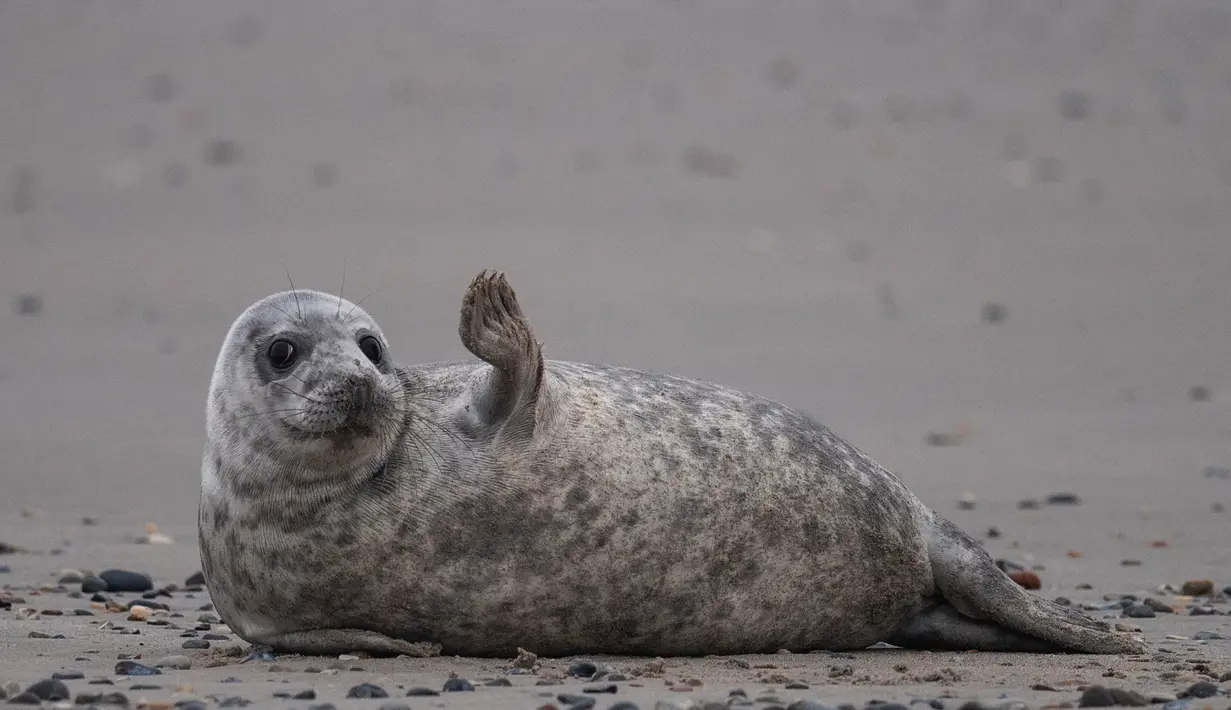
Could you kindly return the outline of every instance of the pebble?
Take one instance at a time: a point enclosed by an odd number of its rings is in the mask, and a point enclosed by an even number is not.
[[[50,701],[59,701],[68,699],[71,695],[67,686],[63,681],[52,678],[38,681],[27,688],[25,693],[33,695],[41,700]]]
[[[407,692],[407,697],[430,696],[438,696],[440,693],[436,690],[424,687],[412,687]]]
[[[1081,501],[1079,497],[1075,494],[1070,492],[1061,492],[1048,495],[1045,500],[1048,505],[1079,505]]]
[[[1035,572],[1028,570],[1018,570],[1008,573],[1008,576],[1016,583],[1023,588],[1033,590],[1037,590],[1041,588],[1041,581],[1039,577]]]
[[[370,683],[362,683],[349,689],[346,696],[348,698],[389,698],[388,694],[381,686]]]
[[[52,679],[64,681],[65,680],[75,680],[84,679],[85,677],[83,672],[75,670],[69,670],[67,671],[62,671],[51,674]]]
[[[474,686],[468,680],[460,678],[450,678],[443,684],[443,692],[474,691]]]
[[[245,707],[251,703],[251,701],[240,696],[231,696],[221,700],[219,703],[219,708],[241,707]]]
[[[1156,599],[1147,597],[1143,600],[1143,604],[1149,607],[1159,613],[1166,613],[1171,614],[1175,612],[1172,608]]]
[[[182,644],[182,648],[187,649],[208,649],[212,646],[210,640],[200,639],[188,639]]]
[[[38,696],[28,692],[24,692],[13,697],[7,700],[8,704],[29,705],[41,705],[42,701]]]
[[[1193,634],[1192,638],[1195,640],[1224,640],[1223,636],[1214,632],[1202,630]]]
[[[484,683],[484,686],[493,687],[511,687],[512,683],[506,678],[495,678]]]
[[[96,575],[91,575],[84,578],[81,582],[81,591],[88,594],[99,593],[109,591],[108,586],[106,581]]]
[[[640,710],[639,706],[632,702],[628,701],[620,701],[608,707],[608,710]]]
[[[1023,499],[1018,502],[1017,507],[1022,510],[1032,510],[1040,508],[1040,504],[1038,500],[1034,499]]]
[[[609,693],[613,694],[618,692],[618,687],[614,682],[600,685],[584,687],[582,692],[596,694]]]
[[[1111,691],[1105,687],[1100,685],[1091,685],[1084,690],[1078,702],[1078,707],[1112,707],[1116,705],[1116,701]]]
[[[160,659],[154,664],[156,668],[167,668],[183,670],[187,670],[191,668],[191,659],[183,655],[171,655]]]
[[[1178,695],[1179,698],[1197,698],[1201,699],[1213,697],[1219,694],[1219,689],[1215,684],[1208,681],[1198,681]]]
[[[310,705],[308,710],[337,710],[336,706],[331,703],[320,703],[322,704]]]
[[[118,675],[141,676],[154,675],[160,675],[161,671],[130,660],[123,660],[116,664],[114,672]]]
[[[379,706],[379,710],[412,710],[408,704],[401,701],[389,701],[391,702],[384,703]]]
[[[113,569],[101,571],[98,575],[107,585],[110,592],[143,592],[153,589],[153,581],[149,575],[125,570]]]
[[[1214,584],[1212,580],[1206,579],[1192,580],[1185,581],[1181,587],[1181,594],[1188,596],[1206,596],[1214,594]]]
[[[1152,608],[1144,604],[1129,606],[1122,611],[1122,616],[1129,618],[1153,618],[1157,615]]]
[[[117,692],[108,692],[110,693],[92,694],[80,694],[74,699],[74,704],[79,705],[116,705],[126,707],[129,705],[129,699],[123,693]]]
[[[571,710],[588,710],[597,704],[597,700],[593,697],[581,695],[565,693],[557,695],[557,700],[564,704]]]
[[[186,587],[203,587],[207,585],[202,571],[198,571],[186,579],[185,584]]]
[[[800,690],[809,689],[809,685],[800,681],[793,681],[786,684],[784,687],[789,690]]]
[[[175,710],[207,710],[208,707],[204,701],[192,699],[178,701],[174,705]]]

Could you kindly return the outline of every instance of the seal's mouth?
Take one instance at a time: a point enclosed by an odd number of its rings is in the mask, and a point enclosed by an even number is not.
[[[381,428],[381,423],[391,418],[395,407],[393,400],[382,388],[380,383],[369,377],[354,374],[323,385],[310,388],[307,393],[296,392],[283,383],[273,383],[281,389],[296,396],[296,406],[282,416],[281,421],[288,434],[296,439],[305,441],[323,438],[342,439],[376,435]]]

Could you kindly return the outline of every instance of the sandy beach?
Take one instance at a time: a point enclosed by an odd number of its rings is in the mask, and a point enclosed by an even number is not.
[[[1209,681],[1218,694],[1179,702],[1172,710],[1231,708],[1231,496],[1231,281],[1231,11],[1222,2],[886,2],[364,2],[0,2],[0,542],[26,551],[0,554],[0,682],[10,697],[63,670],[69,698],[120,691],[131,706],[247,699],[255,707],[575,707],[561,693],[647,708],[703,707],[741,688],[756,708],[939,700],[949,710],[970,701],[1007,710],[1076,704],[1092,684],[1163,702]],[[869,651],[698,659],[546,658],[527,673],[511,673],[514,659],[281,657],[240,663],[248,646],[208,613],[208,590],[183,591],[199,565],[195,523],[209,374],[228,325],[252,301],[289,285],[335,292],[342,286],[380,321],[400,362],[468,359],[456,333],[463,288],[484,267],[507,271],[549,357],[665,371],[757,392],[809,413],[895,472],[922,500],[984,543],[991,555],[1035,570],[1044,596],[1092,606],[1091,615],[1139,627],[1150,652],[1128,657]],[[149,574],[167,608],[137,621],[82,592],[78,575],[111,568]],[[611,666],[616,693],[585,693],[613,682],[567,675],[582,660]],[[151,665],[171,655],[187,659],[155,677],[117,674],[124,659]],[[1120,595],[1160,604],[1154,618],[1123,618]],[[406,697],[415,686],[440,691],[453,672],[476,690]],[[1190,598],[1177,592],[1190,580],[1210,580],[1212,593]],[[346,698],[363,682],[378,684],[390,698]],[[151,523],[169,542],[139,543]],[[1058,492],[1076,495],[1076,504],[1047,504]],[[208,633],[210,648],[182,647]],[[114,606],[141,595],[108,594]]]

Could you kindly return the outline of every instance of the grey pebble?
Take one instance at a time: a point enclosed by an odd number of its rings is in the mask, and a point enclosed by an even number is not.
[[[835,710],[831,707],[814,700],[798,700],[787,706],[787,710]],[[875,705],[878,710],[885,708],[893,709],[891,705]],[[899,708],[903,706],[898,705]]]
[[[1061,492],[1048,495],[1045,500],[1048,505],[1077,505],[1081,503],[1080,499],[1076,494],[1069,492]]]
[[[389,701],[391,702],[384,703],[379,706],[379,710],[411,710],[409,704],[401,701]]]
[[[1213,697],[1219,694],[1219,689],[1215,684],[1208,681],[1200,681],[1192,685],[1183,692],[1179,694],[1179,698],[1197,698],[1201,699]]]
[[[75,680],[84,679],[85,676],[83,672],[75,670],[67,670],[53,673],[51,678],[55,680]]]
[[[80,705],[115,705],[127,707],[129,704],[129,699],[123,693],[117,692],[108,692],[110,693],[92,694],[80,694],[75,699],[73,704]]]
[[[407,692],[407,697],[428,696],[438,696],[440,693],[436,690],[424,687],[412,687]]]
[[[108,591],[108,583],[96,575],[91,575],[84,578],[81,583],[81,591],[88,594],[99,593]]]
[[[571,710],[588,710],[596,705],[597,700],[593,697],[582,695],[565,693],[557,695],[557,700],[565,705]]]
[[[628,701],[620,701],[608,707],[608,710],[640,710],[639,706],[632,702]]]
[[[1216,632],[1204,631],[1199,631],[1193,634],[1192,638],[1195,640],[1221,640],[1225,638]]]
[[[798,690],[809,689],[809,685],[805,683],[798,681],[793,681],[786,684],[784,687],[789,690]]]
[[[219,701],[219,708],[245,707],[252,702],[246,698],[239,696],[230,696]]]
[[[1156,615],[1155,611],[1147,605],[1142,604],[1138,605],[1134,605],[1124,609],[1122,613],[1122,617],[1133,618],[1154,618]]]
[[[182,648],[187,649],[208,649],[212,646],[210,640],[200,639],[188,639],[182,644]]]
[[[450,678],[443,684],[443,692],[474,691],[474,686],[468,680],[461,678]]]
[[[613,694],[618,692],[618,686],[614,683],[605,683],[607,684],[587,686],[583,688],[583,692],[586,693],[596,694],[609,693]]]
[[[178,710],[207,710],[207,706],[206,703],[200,700],[193,699],[177,701],[174,706]]]
[[[370,683],[362,683],[349,689],[346,696],[348,698],[389,698],[388,694],[383,688],[378,685]]]
[[[26,691],[7,700],[8,704],[27,705],[41,705],[42,701],[38,696]]]
[[[150,675],[160,675],[161,671],[130,660],[124,660],[117,663],[115,667],[115,673],[118,675],[143,676]]]
[[[153,581],[149,575],[125,570],[110,569],[101,571],[97,576],[106,583],[109,591],[116,592],[143,592],[153,589]]]
[[[512,683],[506,678],[495,678],[484,683],[485,686],[492,687],[511,687]]]
[[[41,700],[52,701],[67,700],[70,696],[70,692],[66,684],[60,680],[54,679],[45,679],[37,682],[28,687],[25,692],[27,694],[32,694]]]
[[[185,587],[201,587],[205,586],[205,579],[202,571],[198,571],[189,577],[185,582]]]
[[[307,710],[337,710],[336,706],[331,703],[322,703],[320,704],[310,705]]]
[[[187,670],[191,668],[191,659],[186,656],[180,655],[172,655],[160,659],[154,663],[156,668],[167,668],[183,670]]]

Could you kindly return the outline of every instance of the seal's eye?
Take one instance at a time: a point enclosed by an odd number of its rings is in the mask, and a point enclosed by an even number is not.
[[[365,356],[373,363],[379,364],[383,355],[383,349],[379,340],[375,336],[367,335],[360,339],[358,344]]]
[[[283,370],[292,366],[297,358],[297,352],[294,346],[290,341],[284,339],[274,340],[269,347],[267,354],[271,363],[276,369]]]

